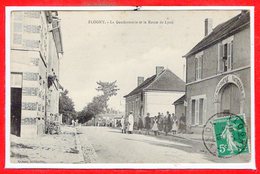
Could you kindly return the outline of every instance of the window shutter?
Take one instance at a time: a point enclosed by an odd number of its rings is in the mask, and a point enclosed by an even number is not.
[[[197,67],[198,69],[197,64],[197,58],[195,58],[195,80],[197,80]]]
[[[228,43],[227,46],[227,66],[228,70],[232,69],[230,68],[231,64],[230,59],[231,61],[230,54],[230,43]]]
[[[195,101],[195,124],[199,124],[199,101],[197,98]]]
[[[223,70],[223,60],[222,59],[224,55],[223,47],[222,43],[219,43],[218,46],[218,72],[222,72]]]
[[[200,61],[200,79],[202,79],[203,71],[203,60],[204,56],[201,56]]]
[[[231,41],[230,46],[230,69],[233,69],[233,41]]]
[[[224,48],[223,44],[220,44],[220,58],[222,59],[224,56]]]
[[[191,120],[191,125],[195,125],[196,121],[196,100],[195,99],[191,99],[190,102],[190,114],[191,118],[190,116]]]

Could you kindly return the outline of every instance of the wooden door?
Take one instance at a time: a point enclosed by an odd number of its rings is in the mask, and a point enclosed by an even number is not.
[[[240,99],[241,95],[240,91],[236,85],[232,84],[228,84],[223,90],[221,98],[221,112],[229,112],[233,114],[239,114],[240,112]]]

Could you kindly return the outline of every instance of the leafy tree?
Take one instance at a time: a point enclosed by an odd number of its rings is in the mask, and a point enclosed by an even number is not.
[[[74,103],[70,97],[68,95],[68,90],[64,90],[61,94],[59,100],[59,113],[63,114],[62,115],[62,122],[67,124],[71,124],[70,123],[72,119],[76,119],[77,115],[77,114],[74,107]]]
[[[112,82],[105,82],[99,81],[98,83],[97,81],[98,87],[97,86],[96,90],[101,92],[104,94],[93,97],[92,101],[86,105],[82,111],[78,113],[79,115],[79,120],[82,124],[83,123],[89,120],[91,120],[94,116],[94,120],[96,116],[97,115],[101,113],[106,113],[108,110],[108,104],[107,104],[110,98],[110,97],[115,96],[117,95],[117,91],[119,90],[116,84],[116,81]]]
[[[117,81],[111,82],[105,82],[99,81],[98,83],[97,81],[98,87],[96,89],[97,91],[101,91],[103,94],[102,98],[101,96],[100,99],[101,100],[103,101],[100,103],[104,103],[104,105],[103,105],[105,110],[107,111],[108,107],[107,102],[109,101],[110,97],[115,96],[117,95],[117,91],[119,90],[118,86],[116,84]]]
[[[108,97],[108,98],[112,96],[116,96],[117,95],[117,91],[119,90],[116,84],[117,81],[111,82],[105,82],[99,81],[98,83],[97,81],[98,87],[95,89],[98,91],[102,91],[104,96]]]

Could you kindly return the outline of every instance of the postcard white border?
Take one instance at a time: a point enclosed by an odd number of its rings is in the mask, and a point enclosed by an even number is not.
[[[6,82],[5,87],[5,140],[5,168],[28,169],[42,168],[43,169],[49,168],[50,169],[256,169],[255,156],[255,83],[254,79],[255,75],[254,73],[255,69],[254,64],[254,7],[252,6],[82,6],[46,6],[42,7],[38,6],[7,6],[5,9],[5,18],[6,22],[5,28],[6,34],[5,32],[6,39],[5,43],[6,47],[5,64],[5,78]],[[28,164],[12,163],[10,161],[10,125],[10,120],[7,115],[10,115],[10,105],[7,103],[10,103],[10,17],[11,11],[36,10],[70,10],[77,11],[81,10],[92,11],[132,11],[137,9],[143,11],[165,11],[169,10],[173,11],[196,10],[250,10],[250,20],[251,64],[251,150],[251,162],[247,163],[179,163],[175,164],[169,163],[142,163],[144,164],[136,163],[126,163],[122,164],[114,163],[102,163],[70,164],[52,163],[48,164],[36,163],[26,163]]]

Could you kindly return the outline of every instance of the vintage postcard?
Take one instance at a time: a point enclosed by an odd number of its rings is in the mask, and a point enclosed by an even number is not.
[[[249,7],[6,7],[6,14],[6,122],[6,168],[152,168],[191,169],[196,168],[255,169],[254,86],[254,7]]]

